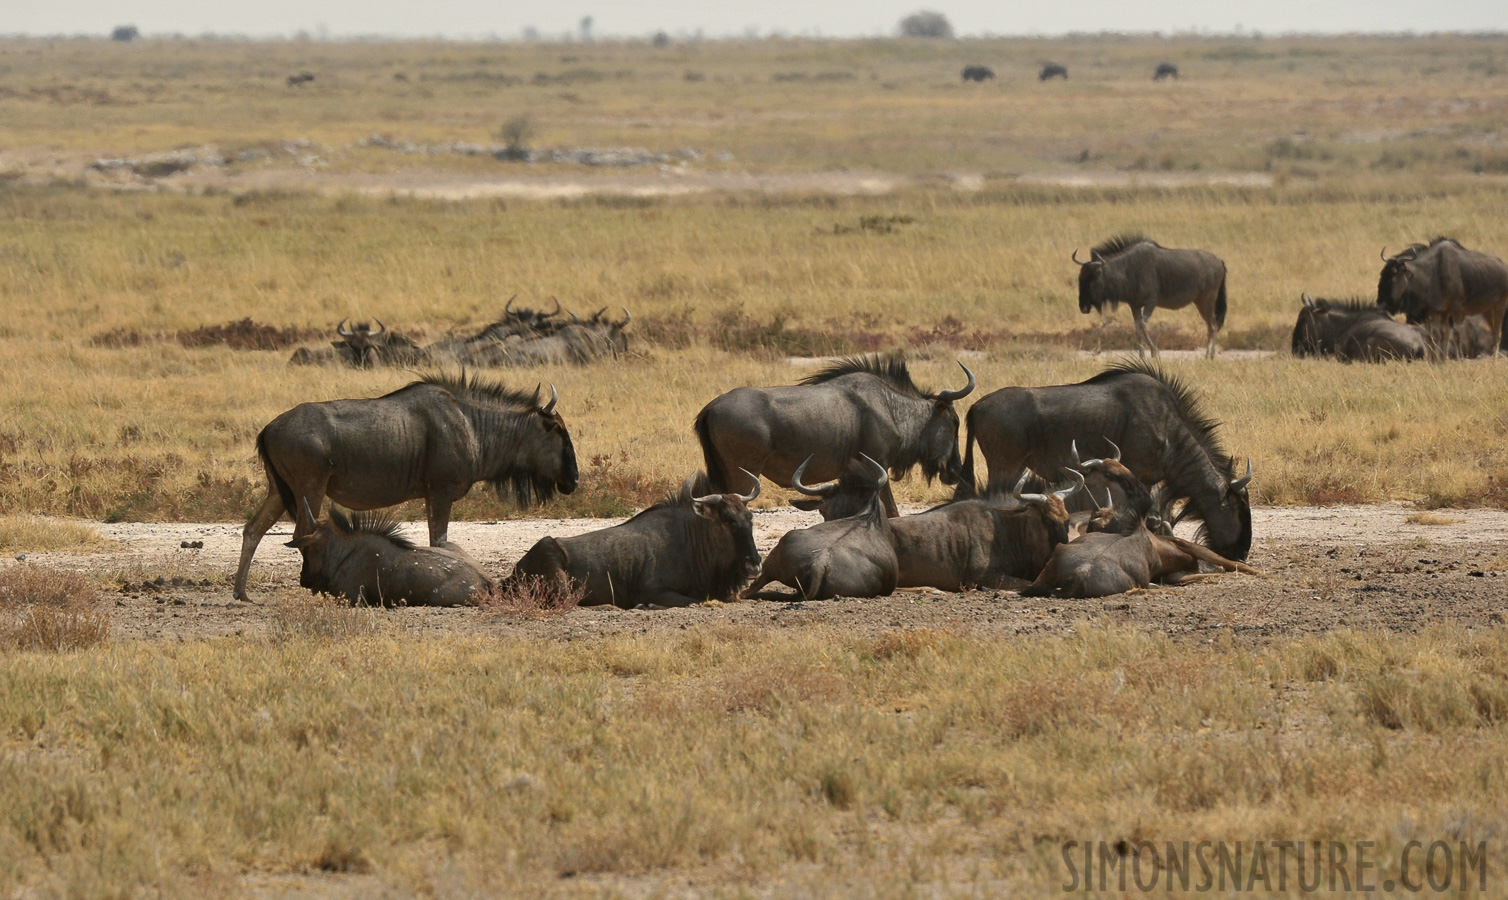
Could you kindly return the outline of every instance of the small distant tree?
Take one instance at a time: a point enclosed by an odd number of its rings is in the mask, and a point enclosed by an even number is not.
[[[949,39],[954,37],[953,28],[945,15],[937,11],[921,10],[904,17],[898,25],[902,36]]]
[[[593,17],[589,15],[584,17],[580,20],[579,27],[579,31],[582,42],[592,42],[592,29],[594,22]]]
[[[528,144],[534,133],[533,121],[526,115],[516,115],[506,120],[497,135],[506,143],[502,155],[504,159],[519,160],[529,159]]]
[[[116,26],[112,31],[110,36],[112,41],[125,42],[132,42],[140,36],[138,28],[133,25],[124,25],[122,26]]]
[[[664,30],[655,32],[651,40],[651,44],[656,48],[661,48],[668,47],[670,43],[670,37]]]

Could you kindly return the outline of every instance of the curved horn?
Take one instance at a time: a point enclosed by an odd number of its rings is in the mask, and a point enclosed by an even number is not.
[[[967,376],[968,381],[965,387],[959,390],[945,390],[938,393],[936,398],[938,402],[948,403],[961,399],[969,395],[976,387],[977,381],[973,373],[960,360],[959,364]]]
[[[1107,498],[1107,502],[1103,508],[1113,512],[1114,508],[1113,501],[1113,493],[1108,485],[1106,486]],[[1091,499],[1092,497],[1092,491],[1091,493]]]
[[[1113,455],[1109,458],[1118,462],[1121,460],[1121,450],[1116,444],[1107,437],[1105,437],[1106,443],[1110,446]]]
[[[1230,487],[1231,490],[1238,490],[1244,488],[1252,480],[1253,474],[1251,459],[1248,457],[1245,475],[1237,479],[1231,480]]]
[[[1301,302],[1305,308],[1312,308],[1315,304],[1314,297],[1308,292],[1306,291],[1301,294]]]
[[[593,322],[597,322],[601,320],[602,316],[605,314],[607,307],[603,306],[597,313],[593,315],[592,320]]]
[[[1080,467],[1084,466],[1079,453],[1077,450],[1076,439],[1071,440],[1071,448],[1070,448],[1072,463],[1074,467]]]
[[[620,307],[625,314],[625,318],[617,326],[620,330],[626,327],[632,320],[631,314],[625,305],[624,307]]]
[[[573,323],[579,323],[580,319],[574,311],[569,311],[568,313]]]
[[[1074,262],[1080,266],[1084,266],[1093,261],[1092,256],[1090,261],[1081,261],[1077,259],[1077,249],[1075,246],[1072,256]]]
[[[303,509],[311,528],[317,528],[317,518],[313,513],[306,496],[301,498]]]
[[[1084,476],[1076,470],[1070,468],[1066,468],[1062,470],[1067,472],[1072,479],[1076,479],[1078,483],[1072,483],[1068,487],[1055,489],[1051,492],[1061,500],[1065,500],[1080,489],[1086,487]]]
[[[1022,498],[1021,492],[1031,474],[1031,469],[1025,468],[1020,478],[1012,490],[1011,495],[1014,498]]]
[[[1386,255],[1386,246],[1384,245],[1380,252],[1380,256],[1383,262],[1388,262],[1392,261],[1392,259]]]
[[[548,415],[553,411],[558,401],[558,393],[552,382],[551,384],[551,398],[548,404],[541,408],[541,413]]]
[[[354,336],[348,324],[349,322],[349,318],[341,320],[337,328],[337,334],[344,338],[350,338]]]
[[[761,482],[758,476],[746,469],[740,467],[740,471],[749,476],[753,482],[754,486],[753,492],[747,495],[737,494],[746,504],[751,502],[761,494]]]
[[[512,304],[516,298],[516,294],[509,299],[505,305],[505,315],[512,315]]]
[[[801,482],[801,476],[815,455],[809,455],[791,476],[791,486],[804,495],[824,498],[830,496],[837,491],[839,484],[837,480],[813,486],[807,486]]]
[[[879,463],[868,455],[861,452],[860,456],[872,465],[878,470],[878,480],[876,486],[877,489],[883,488],[889,482],[889,476],[884,466]]]
[[[378,326],[378,330],[376,332],[368,331],[369,335],[373,336],[383,334],[385,333],[387,329],[380,319],[373,318]]]
[[[556,297],[552,296],[551,298],[555,305],[555,309],[545,317],[552,317],[558,315],[561,311],[561,305]]]

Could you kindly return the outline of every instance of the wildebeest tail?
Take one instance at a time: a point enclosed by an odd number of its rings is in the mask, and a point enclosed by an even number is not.
[[[712,489],[717,492],[730,490],[727,473],[723,471],[711,439],[708,415],[710,407],[704,407],[695,418],[694,426],[704,457],[704,468]]]
[[[278,472],[272,463],[266,441],[267,433],[265,428],[257,437],[256,445],[258,454],[268,478],[272,485],[278,493],[288,515],[297,524],[299,520],[298,500],[291,488]]]
[[[974,432],[974,410],[972,406],[965,417],[965,450],[961,465],[958,481],[954,496],[955,500],[971,499],[980,495],[974,472],[973,456],[975,439]]]
[[[1218,291],[1215,308],[1215,322],[1217,330],[1223,328],[1225,321],[1227,309],[1226,277],[1223,272]]]

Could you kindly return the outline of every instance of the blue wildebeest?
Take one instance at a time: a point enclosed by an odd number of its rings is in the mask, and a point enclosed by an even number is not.
[[[1046,81],[1055,78],[1061,78],[1066,81],[1068,78],[1068,70],[1066,66],[1052,62],[1048,62],[1043,64],[1039,72],[1039,81]]]
[[[299,585],[314,592],[343,597],[351,602],[387,606],[402,605],[457,606],[470,604],[478,592],[493,589],[494,582],[471,557],[450,543],[443,547],[417,547],[401,535],[399,519],[384,511],[348,514],[332,503],[326,523],[316,526],[310,506],[304,504],[305,533],[288,543],[304,557]]]
[[[973,484],[973,457],[975,442],[988,465],[989,488],[1013,484],[1028,467],[1041,473],[1072,465],[1072,448],[1107,448],[1110,440],[1123,449],[1121,463],[1146,485],[1161,483],[1165,504],[1186,501],[1182,515],[1203,523],[1200,539],[1222,556],[1245,560],[1251,545],[1251,517],[1247,488],[1251,473],[1237,478],[1235,462],[1219,443],[1218,423],[1203,410],[1193,391],[1179,379],[1162,371],[1155,363],[1138,360],[1118,364],[1079,384],[1001,389],[983,397],[968,410],[962,484]]]
[[[1483,315],[1490,331],[1493,357],[1500,356],[1505,316],[1508,312],[1508,266],[1499,257],[1465,248],[1456,240],[1441,237],[1426,245],[1415,244],[1393,257],[1381,253],[1385,264],[1379,280],[1378,303],[1390,312],[1404,312],[1409,320],[1426,324],[1431,340],[1431,353],[1438,356],[1449,353],[1456,340],[1456,325],[1469,315]]]
[[[962,80],[980,83],[996,77],[992,69],[986,66],[980,65],[968,65],[962,71]]]
[[[1160,81],[1170,78],[1177,80],[1179,79],[1179,71],[1177,66],[1169,62],[1163,62],[1158,64],[1154,72],[1153,80]]]
[[[1147,331],[1147,323],[1155,308],[1179,309],[1194,303],[1207,327],[1207,358],[1214,358],[1217,349],[1216,334],[1223,326],[1227,313],[1226,266],[1219,258],[1203,250],[1165,248],[1138,233],[1115,237],[1093,248],[1089,261],[1078,261],[1076,248],[1072,259],[1080,266],[1079,285],[1080,312],[1102,311],[1107,303],[1113,311],[1122,303],[1130,305],[1137,334],[1139,354],[1150,350],[1155,358],[1160,353]]]
[[[1021,592],[1023,596],[1043,596],[1054,595],[1075,598],[1101,597],[1150,586],[1153,582],[1180,584],[1200,578],[1199,563],[1205,562],[1225,570],[1257,575],[1254,570],[1240,562],[1230,560],[1199,544],[1175,537],[1153,534],[1143,522],[1128,534],[1105,532],[1089,533],[1056,547],[1046,565],[1032,585]]]
[[[859,597],[887,596],[895,590],[898,574],[898,564],[889,521],[880,497],[889,479],[884,467],[866,455],[861,456],[875,474],[875,487],[866,506],[851,517],[826,521],[810,528],[787,532],[768,555],[755,581],[743,594],[753,598],[767,583],[778,582],[797,588],[804,600],[823,600],[838,596]],[[809,490],[800,480],[811,458],[807,458],[792,474],[792,484],[798,490]]]
[[[490,482],[500,494],[509,490],[520,505],[547,500],[557,492],[571,494],[578,482],[578,468],[571,438],[555,406],[558,398],[552,385],[549,404],[540,405],[538,388],[532,394],[464,375],[432,375],[379,398],[304,403],[276,417],[259,433],[256,444],[267,480],[267,496],[245,528],[233,596],[246,600],[246,580],[252,558],[264,533],[284,514],[305,504],[318,509],[326,496],[348,508],[359,510],[382,508],[420,497],[425,500],[431,546],[446,543],[451,507],[479,481]],[[295,514],[295,540],[307,533],[309,524]]]
[[[1426,341],[1420,328],[1395,321],[1382,308],[1361,299],[1340,300],[1316,299],[1305,293],[1291,339],[1291,352],[1295,357],[1316,356],[1331,356],[1346,362],[1357,361],[1372,362],[1419,359],[1425,355]]]
[[[699,412],[694,425],[703,453],[707,473],[715,489],[727,490],[730,473],[739,467],[790,488],[792,473],[809,458],[809,476],[813,481],[837,479],[861,453],[879,461],[897,479],[917,465],[928,482],[935,477],[950,485],[957,482],[960,465],[958,446],[959,417],[953,403],[972,393],[977,381],[965,365],[967,384],[963,389],[927,393],[914,385],[903,357],[849,357],[792,386],[736,388],[712,400]],[[897,514],[888,484],[882,488],[882,502],[889,515]]]
[[[525,554],[503,585],[504,591],[524,578],[543,578],[553,582],[574,582],[585,591],[582,605],[609,604],[621,607],[679,607],[710,599],[729,600],[759,568],[760,558],[754,543],[751,515],[747,506],[761,492],[758,477],[745,473],[754,484],[751,494],[711,493],[704,475],[687,481],[679,492],[617,526],[566,538],[544,537]]]

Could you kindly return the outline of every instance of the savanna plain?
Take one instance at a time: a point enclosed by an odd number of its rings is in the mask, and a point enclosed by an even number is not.
[[[1016,896],[1061,892],[1064,841],[1372,841],[1386,881],[1408,841],[1487,842],[1488,894],[1504,894],[1508,826],[1508,551],[1508,359],[1366,366],[1290,357],[1286,347],[1301,295],[1375,297],[1380,251],[1446,234],[1477,250],[1508,254],[1508,39],[1494,35],[1369,38],[1083,37],[1062,40],[455,43],[0,40],[0,698],[0,896]],[[479,489],[457,507],[456,538],[501,576],[535,537],[599,528],[651,503],[701,465],[690,422],[703,403],[736,385],[792,383],[820,356],[903,350],[924,387],[958,387],[963,360],[988,390],[1082,380],[1135,347],[1126,314],[1080,316],[1071,252],[1128,230],[1214,252],[1228,263],[1230,311],[1217,361],[1169,352],[1162,364],[1198,389],[1234,454],[1253,459],[1257,576],[1232,576],[1094,601],[1024,600],[1012,592],[902,592],[884,600],[710,605],[675,611],[348,609],[299,592],[296,554],[270,533],[253,567],[254,605],[228,602],[240,526],[265,490],[252,442],[267,420],[301,401],[378,395],[412,380],[412,372],[288,366],[293,345],[320,346],[347,316],[433,339],[490,322],[506,303],[631,311],[628,355],[587,367],[541,366],[492,373],[514,386],[554,383],[582,464],[582,486],[541,509],[518,510]],[[761,550],[803,519],[768,485],[755,514]],[[1152,333],[1171,352],[1203,346],[1193,312],[1157,312]],[[913,479],[896,486],[903,504],[939,502],[945,490]],[[995,81],[961,84],[960,68],[991,65]],[[1037,81],[1047,59],[1068,65],[1069,81]],[[1179,64],[1180,81],[1150,80],[1162,60]],[[1288,889],[1243,870],[1254,894]]]

